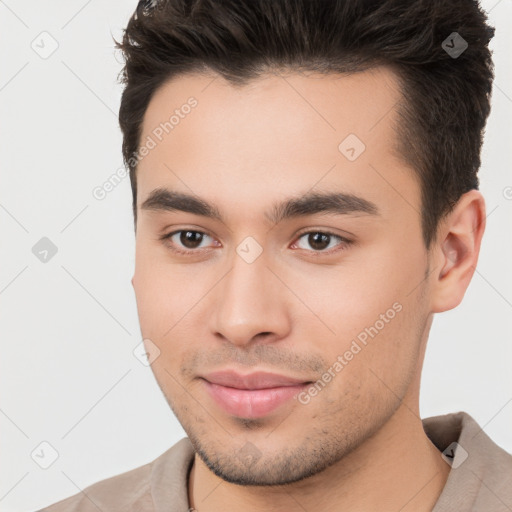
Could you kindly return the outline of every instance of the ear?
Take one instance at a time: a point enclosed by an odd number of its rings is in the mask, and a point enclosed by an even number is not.
[[[441,312],[455,308],[462,300],[476,268],[482,239],[486,223],[485,202],[481,193],[477,189],[473,189],[461,196],[454,208],[440,223],[437,234],[432,257],[433,270],[432,295],[432,313]]]

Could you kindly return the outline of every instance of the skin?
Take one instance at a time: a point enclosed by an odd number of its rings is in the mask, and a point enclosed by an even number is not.
[[[453,211],[442,221],[430,252],[425,249],[420,224],[420,184],[396,151],[396,106],[401,97],[395,74],[384,67],[350,75],[268,74],[238,89],[217,75],[187,74],[169,81],[156,92],[145,114],[141,141],[193,95],[199,104],[140,161],[137,173],[138,186],[135,272],[132,277],[142,334],[161,350],[151,366],[161,390],[197,451],[187,487],[191,508],[211,512],[231,509],[284,511],[294,509],[360,511],[431,511],[446,481],[450,469],[423,431],[419,410],[419,387],[425,348],[434,313],[450,310],[460,303],[474,273],[486,220],[483,196],[475,189],[462,196]],[[263,370],[316,382],[350,347],[356,336],[375,322],[397,302],[402,308],[306,405],[293,398],[265,417],[251,420],[226,414],[209,396],[199,375],[231,367],[243,374]],[[264,215],[275,202],[310,192],[344,191],[377,204],[381,215],[317,213],[272,224]],[[140,209],[143,202],[158,186],[195,195],[217,206],[224,222],[183,211],[155,211]],[[349,161],[337,147],[350,132],[357,135],[367,148],[355,161]],[[249,235],[262,247],[261,255],[250,264],[237,254],[236,247]],[[334,236],[320,249],[304,233],[332,232],[353,241],[347,245]],[[181,229],[206,233],[201,240],[187,244],[179,234],[164,242],[158,237]],[[243,456],[249,446],[255,455],[252,462]],[[191,251],[186,255],[174,253],[171,247]]]

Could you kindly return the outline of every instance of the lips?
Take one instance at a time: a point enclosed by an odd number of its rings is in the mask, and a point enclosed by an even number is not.
[[[311,382],[307,380],[293,378],[278,374],[263,372],[256,372],[246,375],[242,375],[232,370],[226,370],[207,374],[201,377],[210,383],[233,388],[245,390],[254,390],[301,385]]]
[[[203,376],[204,389],[218,407],[226,413],[239,418],[262,418],[283,406],[312,382],[267,372],[257,372],[247,375],[240,375],[233,370],[209,373]]]

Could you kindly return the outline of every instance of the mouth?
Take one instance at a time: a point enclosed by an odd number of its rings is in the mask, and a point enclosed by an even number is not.
[[[273,373],[261,371],[244,375],[240,374],[234,370],[224,370],[209,373],[201,376],[204,379],[211,383],[233,388],[244,390],[256,390],[272,388],[294,386],[311,382],[310,380],[291,377]]]
[[[206,391],[213,400],[215,404],[228,414],[241,418],[260,418],[269,414],[287,402],[314,382],[306,381],[281,375],[259,372],[243,376],[233,371],[215,372],[201,377]]]

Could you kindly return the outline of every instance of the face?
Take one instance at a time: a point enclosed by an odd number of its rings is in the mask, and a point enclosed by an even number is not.
[[[218,76],[184,75],[165,84],[154,94],[144,118],[141,144],[148,145],[137,171],[138,192],[135,271],[133,281],[142,335],[151,358],[156,380],[203,462],[219,477],[243,485],[292,483],[324,470],[356,448],[384,425],[419,379],[419,364],[428,318],[428,258],[422,239],[420,217],[420,186],[413,172],[396,153],[395,107],[401,96],[393,72],[383,68],[350,75],[267,75],[242,87],[234,87]],[[300,382],[294,386],[273,385],[272,391],[239,391],[204,380],[220,370],[232,370],[243,376],[257,372],[272,372]]]

